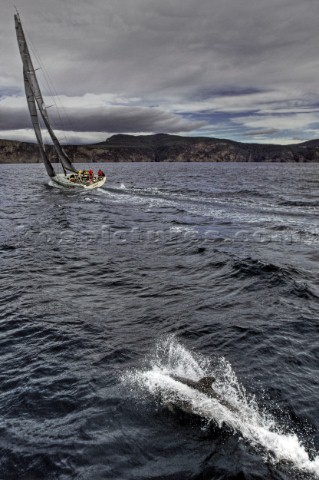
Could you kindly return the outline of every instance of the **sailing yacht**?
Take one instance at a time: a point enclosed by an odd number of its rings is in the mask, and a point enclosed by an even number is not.
[[[100,187],[105,183],[106,178],[104,174],[95,175],[91,171],[78,171],[73,165],[70,159],[61,145],[52,128],[42,94],[39,85],[26,40],[18,12],[14,15],[17,38],[19,49],[23,65],[23,72],[25,91],[30,115],[35,133],[41,156],[47,172],[52,181],[64,187],[77,188],[92,189]],[[63,168],[63,174],[55,172],[54,168],[49,159],[42,136],[40,122],[40,117],[49,134],[56,152],[58,158]]]

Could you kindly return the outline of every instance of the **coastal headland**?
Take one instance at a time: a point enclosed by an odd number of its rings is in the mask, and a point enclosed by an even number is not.
[[[84,145],[69,145],[63,146],[73,162],[95,163],[100,162],[283,162],[296,163],[319,162],[319,140],[311,140],[303,143],[288,145],[284,145],[249,143],[242,143],[224,139],[204,137],[186,137],[174,135],[162,134],[134,136],[133,135],[117,134],[100,143]],[[37,144],[10,140],[0,140],[0,164],[31,163],[40,163],[41,161]],[[51,162],[57,161],[53,145],[48,145],[47,149]]]

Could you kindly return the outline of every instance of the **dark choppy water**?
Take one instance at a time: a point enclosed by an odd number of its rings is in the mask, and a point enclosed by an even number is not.
[[[319,243],[319,165],[193,164],[114,164],[107,167],[109,181],[103,190],[89,192],[69,192],[47,185],[43,166],[1,166],[1,214],[0,407],[0,479],[164,479],[176,480],[193,479],[319,479],[319,377],[319,319],[318,247]],[[169,372],[195,379],[214,374],[218,392],[240,410],[236,415],[192,392],[187,393],[194,410],[200,411],[203,418],[173,415],[161,402],[166,391],[179,388],[170,384]]]

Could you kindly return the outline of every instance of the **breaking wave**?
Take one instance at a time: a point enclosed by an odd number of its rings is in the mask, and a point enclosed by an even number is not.
[[[209,358],[189,350],[175,339],[174,335],[156,344],[155,352],[146,360],[147,366],[143,369],[132,371],[124,375],[122,379],[124,383],[134,385],[133,392],[139,387],[138,392],[148,392],[164,406],[172,403],[183,402],[188,404],[190,412],[201,417],[208,424],[213,423],[222,429],[226,427],[246,441],[263,456],[264,460],[273,464],[308,474],[315,478],[319,478],[319,456],[317,452],[309,452],[303,444],[302,439],[290,429],[279,424],[274,417],[259,408],[254,396],[247,393],[246,389],[240,383],[230,363],[224,358]],[[205,376],[212,376],[216,379],[213,388],[225,402],[231,406],[231,410],[214,398],[209,398],[204,394],[172,378],[172,374],[196,381]]]

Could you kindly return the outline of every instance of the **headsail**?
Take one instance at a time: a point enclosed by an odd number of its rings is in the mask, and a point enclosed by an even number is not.
[[[46,154],[41,132],[36,106],[35,99],[26,74],[24,70],[24,79],[25,91],[29,110],[33,126],[39,147],[41,156],[47,171],[48,175],[51,177],[55,176],[55,172],[53,167]]]
[[[77,172],[58,140],[51,127],[48,115],[38,82],[35,72],[30,54],[21,23],[18,13],[14,15],[18,44],[23,64],[25,87],[28,103],[30,113],[37,140],[39,144],[41,155],[43,159],[49,175],[54,177],[55,173],[54,170],[45,152],[44,146],[42,138],[36,106],[38,107],[40,113],[44,123],[49,133],[56,151],[59,159],[64,168],[65,169],[73,172]]]

